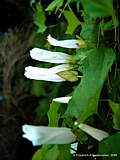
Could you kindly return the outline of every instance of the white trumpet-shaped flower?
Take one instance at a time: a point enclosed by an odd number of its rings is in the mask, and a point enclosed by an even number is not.
[[[53,127],[37,126],[27,125],[23,125],[22,130],[24,134],[23,135],[24,138],[26,138],[31,141],[34,146],[36,146],[46,144],[66,144],[74,142],[76,139],[76,137],[72,132],[70,128],[58,127]]]
[[[81,41],[79,40],[74,39],[64,40],[57,40],[54,38],[50,36],[52,35],[48,35],[47,39],[50,44],[54,46],[58,46],[66,48],[79,48],[84,45],[85,45],[85,43],[82,39]]]
[[[71,55],[65,54],[67,53],[57,52],[53,52],[46,50],[38,48],[33,48],[30,52],[30,56],[34,59],[40,61],[54,63],[67,63],[71,62],[70,63],[74,62],[73,56]]]
[[[78,142],[74,143],[71,144],[71,148],[70,152],[71,154],[75,154],[77,152]]]
[[[90,126],[85,124],[81,123],[79,125],[78,124],[78,122],[73,123],[76,125],[77,125],[78,125],[78,126],[81,130],[93,137],[95,139],[99,141],[103,140],[103,139],[108,137],[110,135],[108,133],[104,131]]]
[[[27,78],[31,79],[40,80],[49,81],[56,82],[60,82],[65,81],[65,79],[59,76],[58,73],[69,70],[70,68],[68,64],[63,64],[50,68],[42,68],[29,66],[25,68],[25,72],[24,74]]]
[[[53,101],[61,103],[68,103],[69,101],[72,97],[70,96],[66,97],[62,97],[54,98]]]

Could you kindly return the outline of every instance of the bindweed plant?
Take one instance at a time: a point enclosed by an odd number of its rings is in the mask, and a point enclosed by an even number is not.
[[[24,137],[32,141],[33,145],[43,145],[33,156],[32,160],[67,160],[78,159],[83,160],[87,158],[92,159],[100,158],[104,160],[109,159],[113,156],[118,159],[120,158],[120,131],[120,122],[119,118],[120,112],[120,107],[119,86],[119,66],[118,64],[119,60],[119,39],[118,35],[119,29],[119,25],[116,5],[116,1],[111,0],[105,1],[101,0],[95,1],[97,0],[66,0],[68,1],[60,0],[54,0],[48,5],[45,3],[32,1],[30,2],[34,12],[34,23],[37,28],[37,33],[40,37],[40,44],[34,42],[34,47],[30,52],[30,56],[35,60],[40,61],[40,63],[37,67],[27,66],[25,69],[25,76],[28,78],[33,79],[33,85],[32,92],[38,96],[44,96],[45,98],[39,105],[36,110],[38,120],[46,114],[48,118],[48,123],[46,127],[42,125],[38,126],[27,125],[23,126]],[[72,142],[77,142],[77,147],[73,153],[74,148],[71,149]],[[51,23],[51,17],[55,18]],[[115,85],[119,89],[115,91]],[[50,92],[45,91],[50,89]]]

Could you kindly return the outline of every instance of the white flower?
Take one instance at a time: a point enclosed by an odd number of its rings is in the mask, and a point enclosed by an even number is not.
[[[61,103],[68,103],[69,101],[72,97],[70,96],[66,97],[62,97],[54,98],[53,101]]]
[[[80,40],[71,39],[69,40],[59,40],[59,41],[52,37],[50,36],[52,35],[48,35],[47,39],[50,44],[54,46],[58,46],[66,48],[80,48],[81,42]],[[82,42],[83,44],[83,39]]]
[[[77,143],[73,143],[71,144],[71,148],[70,152],[71,154],[75,154],[77,150],[78,143],[76,142]]]
[[[25,68],[25,72],[24,75],[28,78],[30,79],[41,80],[56,82],[60,82],[65,81],[65,79],[59,76],[58,73],[61,72],[68,70],[70,69],[68,68],[70,68],[68,64],[61,64],[63,65],[59,65],[51,68],[42,68],[29,66]]]
[[[67,63],[71,62],[70,63],[74,62],[73,56],[71,55],[65,54],[67,53],[57,52],[53,52],[46,50],[37,48],[33,48],[30,52],[30,56],[34,59],[40,61],[54,63]]]
[[[37,126],[27,125],[23,125],[22,130],[24,132],[23,137],[26,138],[31,141],[34,146],[36,146],[44,144],[65,144],[73,142],[76,140],[76,137],[72,132],[70,128],[58,127],[53,127]]]
[[[90,126],[82,123],[81,122],[78,126],[81,130],[85,132],[91,136],[95,139],[99,141],[103,140],[103,139],[108,137],[110,135],[106,132],[101,130]],[[78,124],[76,123],[75,123],[76,125]]]

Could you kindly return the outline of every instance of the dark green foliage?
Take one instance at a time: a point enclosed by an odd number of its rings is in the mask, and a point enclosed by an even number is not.
[[[73,98],[71,100],[68,105],[68,108],[66,114],[74,116],[77,118],[79,118],[82,123],[86,118],[87,118],[94,113],[98,112],[97,111],[98,102],[101,90],[104,82],[110,69],[111,65],[112,65],[115,58],[115,55],[113,50],[112,49],[104,48],[99,48],[97,49],[93,49],[89,51],[89,53],[88,57],[84,60],[83,67],[83,76],[80,83],[79,84],[76,88],[73,94]]]

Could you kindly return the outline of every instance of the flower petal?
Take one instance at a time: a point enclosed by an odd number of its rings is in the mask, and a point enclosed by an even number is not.
[[[58,65],[54,67],[52,67],[50,68],[50,72],[54,73],[58,73],[64,71],[72,69],[73,67],[68,64],[60,64],[62,65]]]
[[[52,37],[50,36],[52,35],[48,35],[47,39],[50,44],[54,46],[58,46],[66,48],[80,48],[80,41],[78,40],[73,39],[67,40],[59,40],[59,41]]]
[[[30,56],[34,59],[40,61],[54,63],[68,63],[69,59],[72,59],[72,56],[65,53],[59,52],[53,52],[42,49],[37,48],[33,48],[30,52]]]
[[[71,154],[75,154],[77,151],[78,142],[74,143],[71,144],[71,148],[70,152]]]
[[[68,97],[62,97],[54,98],[53,101],[61,103],[68,103],[69,101],[72,97],[70,96]]]
[[[25,73],[24,74],[27,78],[32,79],[39,80],[50,81],[55,82],[59,82],[66,81],[64,79],[59,76],[54,72],[53,72],[49,69],[45,68],[41,68],[28,66],[28,67],[25,68]]]
[[[23,125],[22,129],[24,133],[23,136],[25,138],[29,139],[35,147],[36,146],[44,144],[65,144],[70,143],[76,140],[76,137],[72,132],[70,128],[56,127],[49,127],[37,126],[27,125]]]
[[[99,141],[103,140],[103,139],[108,137],[110,135],[106,132],[101,130],[90,126],[82,123],[80,123],[80,125],[78,127],[85,132],[94,138]]]

